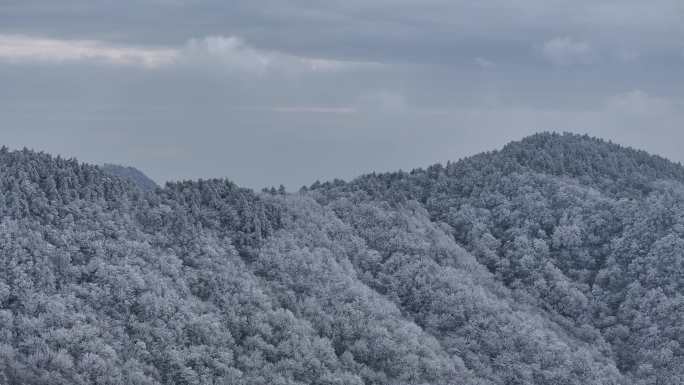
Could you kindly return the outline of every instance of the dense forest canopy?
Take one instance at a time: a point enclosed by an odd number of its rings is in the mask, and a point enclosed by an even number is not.
[[[665,159],[587,136],[543,133],[509,144],[500,150],[408,172],[369,174],[350,181],[317,182],[292,194],[276,188],[255,192],[220,179],[176,182],[157,189],[134,171],[93,166],[33,151],[0,149],[0,384],[388,384],[563,384],[684,384],[684,168]]]

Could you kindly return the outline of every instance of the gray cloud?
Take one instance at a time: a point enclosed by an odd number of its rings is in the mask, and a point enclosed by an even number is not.
[[[557,37],[545,42],[541,48],[541,52],[545,58],[554,64],[564,66],[569,65],[582,64],[586,65],[592,63],[596,58],[596,54],[589,43],[582,41],[577,41],[569,37]]]
[[[347,178],[373,170],[408,169],[492,149],[510,140],[541,130],[588,132],[684,161],[674,143],[682,139],[684,72],[682,6],[679,0],[578,1],[542,0],[476,2],[443,0],[337,0],[322,2],[283,0],[246,1],[84,0],[8,0],[0,3],[0,104],[2,142],[13,147],[25,146],[99,163],[110,162],[137,165],[157,180],[223,176],[252,187],[283,183],[293,189],[316,179]]]

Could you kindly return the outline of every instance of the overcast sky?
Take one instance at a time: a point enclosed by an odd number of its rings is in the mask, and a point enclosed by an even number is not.
[[[540,131],[567,131],[588,133],[684,162],[684,3],[680,0],[327,0],[0,0],[0,143],[13,148],[27,147],[94,163],[108,162],[136,166],[160,183],[168,180],[226,177],[243,186],[257,188],[284,183],[290,190],[317,180],[348,179],[370,171],[410,170],[500,147],[507,142]]]

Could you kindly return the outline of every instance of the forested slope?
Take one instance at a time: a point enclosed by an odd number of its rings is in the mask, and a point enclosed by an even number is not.
[[[659,157],[584,136],[539,134],[492,152],[421,170],[363,176],[350,182],[317,183],[292,195],[272,190],[257,193],[221,179],[170,183],[156,190],[143,189],[100,168],[31,151],[0,151],[0,384],[684,384],[684,168]]]

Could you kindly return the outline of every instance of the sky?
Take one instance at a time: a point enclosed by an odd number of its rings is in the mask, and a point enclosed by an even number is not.
[[[96,164],[111,163],[136,166],[159,183],[175,180],[222,177],[252,189],[284,184],[290,191],[318,180],[347,179],[372,171],[408,170],[492,150],[536,132],[550,131],[586,133],[684,162],[684,2],[676,0],[254,0],[0,0],[0,143],[11,148],[29,148]]]

